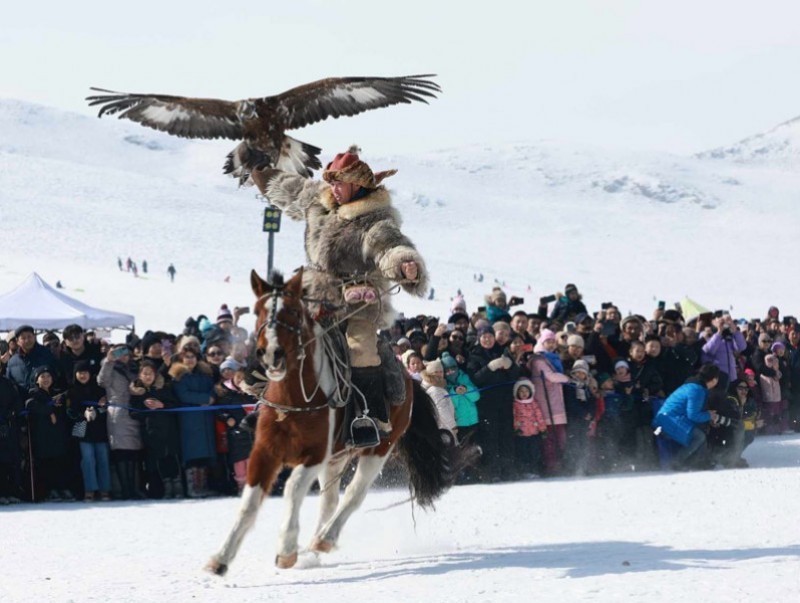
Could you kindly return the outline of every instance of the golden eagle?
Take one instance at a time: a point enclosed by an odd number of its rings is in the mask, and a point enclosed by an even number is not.
[[[369,110],[415,101],[427,103],[427,98],[435,98],[441,87],[429,78],[436,77],[430,74],[398,77],[359,77],[327,78],[291,89],[278,95],[234,101],[151,94],[128,94],[97,88],[90,90],[103,93],[87,97],[90,106],[100,106],[98,117],[115,115],[173,135],[188,138],[214,139],[221,138],[243,141],[227,156],[223,172],[239,178],[240,185],[247,181],[252,170],[271,167],[311,177],[312,170],[322,168],[318,156],[322,149],[286,136],[285,131],[304,127],[330,117],[351,116]]]

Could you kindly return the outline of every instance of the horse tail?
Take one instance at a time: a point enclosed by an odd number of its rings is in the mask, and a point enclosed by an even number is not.
[[[464,469],[477,461],[480,454],[478,447],[471,445],[462,448],[458,445],[452,432],[439,428],[436,420],[436,409],[432,400],[417,381],[412,380],[413,394],[413,404],[411,420],[408,430],[398,442],[397,449],[407,468],[409,475],[412,498],[423,508],[432,508],[435,501],[452,486],[458,476]]]

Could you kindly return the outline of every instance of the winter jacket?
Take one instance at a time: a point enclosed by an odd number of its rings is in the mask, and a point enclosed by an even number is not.
[[[180,450],[177,417],[166,409],[176,408],[178,404],[170,388],[165,386],[163,377],[158,375],[154,383],[149,387],[145,387],[138,379],[129,385],[130,394],[129,411],[131,417],[141,423],[143,444],[149,458],[159,459],[176,455]],[[164,404],[164,409],[149,410],[144,402],[148,399],[156,399]]]
[[[222,392],[215,404],[221,406],[240,406],[240,408],[224,409],[215,413],[216,421],[224,423],[228,450],[228,463],[234,463],[249,458],[254,441],[252,432],[243,430],[239,426],[241,421],[246,416],[248,411],[244,405],[255,405],[258,401],[253,397],[235,388],[232,383],[228,382],[218,389],[218,393]],[[234,427],[229,426],[228,421],[231,417],[234,421]]]
[[[29,416],[33,455],[36,459],[48,459],[62,457],[67,454],[71,423],[67,418],[63,401],[60,396],[53,396],[41,388],[37,387],[30,390],[25,406]]]
[[[95,443],[108,443],[107,413],[109,405],[99,406],[98,402],[103,398],[107,398],[105,390],[96,383],[95,378],[91,377],[87,384],[82,384],[76,380],[70,388],[65,392],[66,406],[66,414],[73,424],[86,421],[86,432],[81,441]],[[95,408],[95,419],[87,422],[85,411],[90,407]]]
[[[652,423],[653,427],[661,427],[664,433],[685,447],[689,443],[694,427],[710,422],[711,416],[705,407],[708,396],[708,389],[702,384],[692,380],[679,388],[668,397],[656,415]]]
[[[398,212],[392,205],[390,194],[382,185],[373,190],[363,189],[364,196],[341,206],[336,203],[329,185],[293,174],[281,173],[270,180],[263,191],[274,205],[284,210],[290,219],[306,221],[305,248],[308,261],[314,269],[304,271],[304,285],[311,298],[328,300],[344,308],[341,278],[363,275],[381,294],[381,304],[376,304],[376,312],[382,309],[381,317],[375,316],[379,327],[388,327],[392,313],[390,291],[392,282],[397,282],[408,294],[421,295],[428,290],[428,273],[423,259],[411,241],[400,230],[401,220]],[[410,283],[404,279],[400,270],[401,262],[414,261],[418,267],[418,280]]]
[[[477,403],[482,395],[465,371],[459,369],[454,380],[447,379],[447,388],[454,410],[457,427],[469,427],[478,423],[478,416]],[[456,391],[460,386],[464,387],[466,391],[460,394]]]
[[[8,378],[0,376],[0,463],[12,463],[18,456],[18,432],[20,424],[24,424],[24,420],[19,417],[23,407],[22,400],[15,385]]]
[[[70,348],[65,345],[62,347],[58,361],[59,370],[64,387],[68,389],[75,381],[75,372],[74,368],[76,363],[82,360],[88,361],[90,365],[90,372],[95,378],[100,370],[103,358],[99,344],[93,344],[89,342],[85,343],[83,352],[79,355],[75,355]]]
[[[33,377],[34,369],[43,366],[49,367],[55,382],[58,378],[57,363],[50,350],[36,342],[30,352],[26,353],[20,348],[9,360],[6,370],[6,376],[14,382],[21,396],[26,396],[32,388],[36,387]]]
[[[140,422],[130,416],[129,407],[130,395],[129,386],[136,376],[127,365],[106,359],[102,363],[97,380],[99,385],[105,389],[108,401],[107,423],[109,438],[109,443],[112,450],[141,450],[143,447]]]
[[[479,343],[473,347],[469,356],[467,371],[475,385],[481,388],[487,388],[482,391],[478,406],[479,414],[481,407],[493,405],[506,405],[510,408],[513,404],[512,387],[521,374],[521,369],[509,357],[510,365],[508,369],[500,368],[494,371],[488,366],[490,362],[503,356],[503,348],[497,344],[490,349],[483,348]]]
[[[588,314],[586,307],[582,301],[580,295],[575,301],[571,300],[566,296],[562,296],[556,303],[550,315],[550,321],[558,322],[562,325],[567,322],[575,319],[576,315],[583,313]]]
[[[179,422],[182,458],[185,463],[194,460],[216,458],[216,441],[213,412],[199,410],[179,413]],[[186,407],[198,407],[209,406],[214,393],[213,370],[204,362],[200,361],[191,373],[187,366],[179,362],[172,363],[169,373],[173,380],[172,385],[173,392],[180,405]]]
[[[567,423],[567,418],[562,385],[568,382],[569,378],[565,375],[556,371],[544,355],[537,353],[529,361],[529,368],[535,388],[535,398],[543,413],[547,425],[562,425]]]
[[[437,386],[427,381],[423,374],[422,383],[423,388],[433,401],[437,411],[437,423],[440,429],[448,430],[452,432],[457,426],[454,407],[447,390],[443,387]]]
[[[596,399],[592,394],[589,387],[588,382],[583,383],[571,380],[563,386],[564,399],[568,425],[573,424],[587,425],[593,419],[596,411]]]
[[[719,331],[710,337],[705,343],[702,348],[702,363],[713,363],[733,381],[737,376],[736,365],[734,354],[744,352],[746,344],[743,334],[739,331],[733,331],[729,339],[724,338]]]
[[[533,396],[529,398],[525,399],[520,398],[518,394],[519,388],[524,385],[529,387],[532,391],[536,388],[529,379],[524,379],[517,382],[514,386],[513,390],[514,402],[513,406],[514,428],[516,434],[520,436],[527,437],[533,436],[546,431],[547,425],[540,407]]]

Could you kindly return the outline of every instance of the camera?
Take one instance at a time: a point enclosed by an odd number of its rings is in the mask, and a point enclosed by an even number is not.
[[[720,330],[720,334],[724,339],[729,340],[732,338],[732,333],[730,327],[731,326],[726,325]]]

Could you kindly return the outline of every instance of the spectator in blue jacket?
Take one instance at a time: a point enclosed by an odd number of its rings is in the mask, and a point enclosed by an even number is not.
[[[653,421],[653,426],[659,428],[669,437],[681,445],[672,462],[672,469],[683,470],[701,459],[706,446],[706,432],[700,427],[710,423],[716,423],[718,415],[715,411],[705,410],[709,392],[719,383],[720,371],[716,365],[708,363],[702,366],[695,377],[690,379],[667,398]]]

